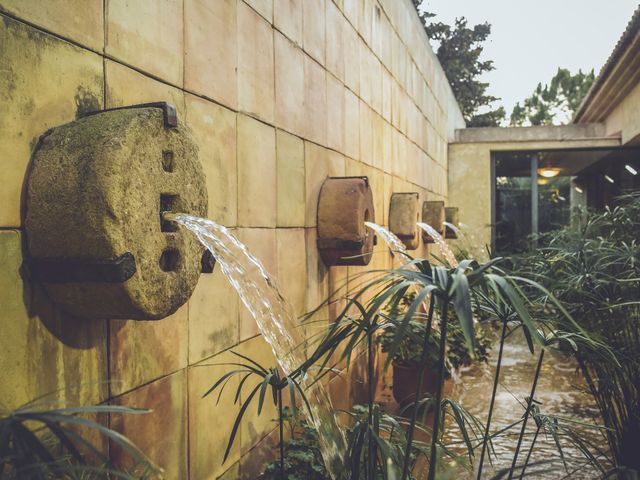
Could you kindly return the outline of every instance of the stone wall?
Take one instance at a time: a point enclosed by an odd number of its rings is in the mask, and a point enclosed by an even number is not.
[[[154,409],[149,415],[103,419],[129,436],[165,468],[167,479],[251,478],[254,464],[239,461],[273,430],[273,411],[256,418],[251,411],[227,463],[220,462],[237,407],[226,393],[219,407],[200,396],[227,368],[215,365],[230,359],[229,348],[273,364],[271,352],[220,270],[202,276],[192,299],[173,316],[156,322],[75,320],[52,306],[22,268],[21,197],[30,156],[39,136],[49,128],[71,121],[81,112],[163,99],[176,105],[178,114],[195,132],[209,190],[209,217],[231,228],[265,264],[300,314],[318,304],[334,286],[342,284],[362,269],[347,267],[324,268],[316,249],[316,204],[320,186],[327,175],[368,175],[374,191],[377,222],[386,224],[391,192],[418,191],[422,200],[447,199],[447,142],[463,123],[448,85],[409,0],[51,0],[0,0],[0,265],[0,303],[4,330],[0,338],[0,401],[10,409],[47,393],[70,402],[93,403],[108,401]],[[380,244],[371,267],[389,266],[391,259]],[[338,402],[348,398],[350,385],[334,383]]]

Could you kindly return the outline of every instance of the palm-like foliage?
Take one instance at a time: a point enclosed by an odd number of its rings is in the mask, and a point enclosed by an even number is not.
[[[123,435],[88,417],[103,414],[143,414],[149,410],[120,406],[106,405],[73,407],[47,408],[36,403],[31,403],[0,416],[0,478],[40,480],[58,478],[68,479],[93,478],[104,478],[109,475],[114,478],[132,479],[149,478],[160,471],[130,440]],[[86,438],[90,431],[100,434],[127,452],[145,473],[141,475],[109,467],[109,457]]]
[[[640,245],[637,240],[640,229],[640,195],[623,198],[621,206],[603,213],[578,216],[573,226],[550,234],[542,239],[546,246],[517,260],[514,269],[546,286],[548,292],[561,300],[571,314],[590,335],[607,343],[616,354],[618,362],[602,358],[602,349],[583,348],[578,351],[577,356],[582,371],[602,414],[607,430],[609,442],[618,465],[640,470],[640,458],[637,454],[637,446],[640,442]],[[546,300],[547,294],[538,291],[540,304]],[[575,332],[568,325],[565,330]]]
[[[290,407],[293,411],[297,411],[295,398],[300,397],[306,406],[309,414],[311,410],[304,392],[299,383],[300,378],[306,374],[309,364],[302,365],[289,375],[282,375],[277,367],[265,367],[248,357],[235,352],[230,352],[240,358],[239,362],[217,364],[236,367],[221,377],[203,394],[203,398],[218,392],[216,404],[220,402],[221,397],[229,381],[235,377],[241,377],[234,396],[234,404],[241,404],[240,409],[233,426],[223,458],[223,463],[228,458],[243,418],[252,402],[257,401],[257,412],[260,416],[266,402],[269,398],[278,409],[278,417],[280,440],[280,463],[281,471],[285,472],[284,461],[284,425],[286,418],[283,403],[283,392],[287,391],[290,402]],[[241,395],[245,386],[249,392],[244,399]]]

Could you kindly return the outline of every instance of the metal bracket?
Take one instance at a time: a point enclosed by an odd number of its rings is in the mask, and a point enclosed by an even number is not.
[[[104,112],[128,109],[139,108],[160,108],[163,110],[164,128],[177,128],[177,112],[175,106],[166,102],[150,102],[152,103],[147,103],[116,107],[84,113],[80,118],[99,114]]]
[[[127,252],[113,260],[73,258],[66,259],[62,258],[31,258],[26,261],[31,277],[38,282],[55,284],[72,283],[121,283],[131,278],[136,273],[136,265],[134,255]]]

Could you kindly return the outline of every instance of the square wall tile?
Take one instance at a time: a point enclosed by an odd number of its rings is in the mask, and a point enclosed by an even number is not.
[[[238,27],[237,31],[238,45],[238,110],[252,114],[272,124],[274,117],[274,49],[273,30],[270,24],[241,0],[238,4]]]
[[[344,144],[345,124],[345,90],[341,82],[328,73],[327,78],[327,146],[340,152],[345,152]]]
[[[189,356],[188,361],[190,365],[220,352],[235,345],[239,342],[239,314],[240,302],[237,292],[223,273],[219,264],[216,264],[213,273],[201,275],[197,285],[189,301]]]
[[[248,4],[266,20],[271,23],[273,22],[274,6],[274,0],[243,0]]]
[[[276,229],[270,228],[239,228],[237,234],[237,238],[247,247],[248,251],[260,261],[267,273],[276,281],[278,277],[277,248],[276,243]],[[239,324],[240,342],[258,335],[260,331],[252,315],[244,304],[240,301]],[[253,273],[259,275],[256,268]]]
[[[345,85],[349,87],[350,90],[357,94],[360,92],[360,38],[357,33],[351,25],[346,25],[343,34],[343,51],[344,57],[349,59],[349,61],[345,61]]]
[[[304,226],[305,214],[305,173],[304,142],[300,138],[277,129],[276,136],[277,178],[277,227],[299,227]]]
[[[106,69],[105,73],[106,83],[106,107],[109,108],[143,103],[163,101],[173,104],[176,108],[178,116],[178,121],[184,120],[185,107],[184,94],[180,89],[172,87],[138,72],[130,68],[113,61],[106,60]]]
[[[103,108],[103,75],[102,58],[98,55],[57,39],[34,28],[0,15],[0,104],[4,106],[0,112],[0,157],[3,161],[0,177],[0,227],[19,227],[21,223],[21,194],[25,176],[32,152],[40,136],[51,128],[74,120],[78,114]]]
[[[305,133],[305,118],[304,101],[305,97],[304,66],[304,53],[289,40],[278,32],[274,32],[275,48],[275,93],[276,125],[301,136]]]
[[[317,224],[317,208],[319,192],[323,183],[328,176],[345,176],[345,161],[342,155],[309,142],[305,142],[305,189],[306,201],[305,227],[315,227]]]
[[[177,479],[188,479],[188,442],[187,379],[186,370],[182,370],[174,374],[155,381],[114,399],[113,404],[125,406],[150,409],[150,413],[133,415],[119,414],[110,414],[110,427],[128,438],[155,463],[164,470],[164,478]],[[111,442],[111,458],[117,466],[130,468],[134,465],[133,460],[126,452]]]
[[[344,153],[348,156],[354,158],[360,158],[360,101],[356,95],[350,90],[345,88],[344,92],[345,96],[345,117],[343,126],[344,128]]]
[[[234,404],[234,399],[240,376],[231,378],[226,385],[218,403],[219,389],[203,399],[203,394],[209,390],[219,378],[233,370],[233,366],[220,364],[236,362],[240,359],[229,352],[225,352],[210,359],[205,363],[189,367],[188,372],[189,434],[189,470],[191,479],[215,480],[239,460],[241,436],[237,435],[227,460],[223,463],[224,455],[236,416],[240,408],[240,402]]]
[[[305,283],[306,275],[306,249],[304,228],[281,228],[276,230],[277,247],[278,285],[284,297],[294,309],[296,315],[300,316],[305,313],[306,305],[306,287]]]
[[[333,1],[326,1],[326,68],[338,78],[342,82],[344,82],[345,68],[345,63],[347,60],[343,49],[344,37],[343,31],[347,28],[346,20],[343,16],[338,7]]]
[[[275,227],[277,206],[276,155],[275,129],[263,123],[244,115],[238,115],[238,135],[237,146],[238,150],[238,225],[246,227]]]
[[[115,58],[179,87],[183,87],[183,56],[184,52],[183,33],[183,0],[138,0],[134,2],[126,0],[106,0],[107,24],[106,53]]]
[[[3,0],[0,6],[0,11],[4,11],[66,38],[70,39],[91,49],[99,52],[103,51],[104,43],[103,0],[50,0],[46,2],[39,0]],[[77,14],[81,11],[81,15]]]
[[[223,104],[235,109],[237,105],[237,78],[236,74],[237,60],[237,0],[217,0],[213,3],[202,0],[184,0],[185,18],[185,52],[184,56],[185,68],[185,88],[215,100]]]
[[[14,409],[38,397],[48,395],[47,399],[53,402],[59,400],[75,404],[92,404],[104,401],[107,397],[107,332],[105,320],[91,320],[75,318],[57,311],[41,288],[28,284],[22,276],[22,236],[18,230],[0,230],[0,303],[2,307],[3,331],[0,337],[0,368],[3,373],[3,380],[0,384],[0,394],[3,409]]]
[[[326,93],[327,89],[326,80],[326,70],[308,56],[304,56],[305,106],[305,137],[308,139],[320,144],[326,144],[326,139],[327,121],[326,114],[327,104]]]
[[[113,396],[126,392],[160,377],[167,375],[186,367],[188,354],[188,304],[182,306],[177,312],[161,320],[149,321],[123,320],[110,320],[109,325],[109,343],[110,389]]]
[[[325,64],[325,34],[326,36],[325,27],[325,4],[326,0],[303,1],[303,42],[304,50],[318,62],[323,65]]]
[[[370,165],[373,165],[373,133],[372,129],[373,117],[375,114],[371,109],[364,101],[360,101],[359,115],[360,123],[359,121],[360,137],[360,153],[359,160]]]
[[[199,157],[205,173],[208,196],[208,217],[228,227],[234,227],[237,223],[237,160],[236,141],[237,137],[236,120],[236,113],[206,100],[187,94],[186,99],[186,116],[187,122],[194,132],[196,141],[199,147]]]
[[[274,0],[274,26],[279,30],[293,42],[302,48],[302,5],[304,0]]]

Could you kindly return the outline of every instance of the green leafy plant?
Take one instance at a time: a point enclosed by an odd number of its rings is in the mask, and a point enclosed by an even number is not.
[[[300,378],[305,374],[308,364],[302,365],[289,375],[282,375],[277,367],[265,367],[248,357],[235,352],[230,352],[240,358],[240,362],[224,363],[218,365],[238,367],[223,375],[204,393],[203,398],[218,392],[216,403],[217,405],[230,379],[237,376],[242,377],[237,387],[234,398],[234,404],[241,403],[239,412],[235,419],[223,458],[223,463],[228,458],[243,418],[250,405],[257,400],[257,412],[260,416],[266,401],[271,400],[278,410],[279,438],[279,463],[281,473],[285,471],[285,446],[284,427],[287,417],[284,410],[283,395],[288,394],[291,408],[296,409],[298,395],[307,407],[307,412],[311,411],[306,397],[298,382]],[[241,402],[241,394],[245,386],[250,390],[245,399]],[[249,382],[254,379],[254,383]]]
[[[583,213],[575,215],[572,226],[541,236],[539,249],[514,259],[513,269],[545,286],[545,291],[538,290],[532,294],[538,304],[543,305],[551,295],[558,298],[583,329],[609,346],[616,354],[617,360],[602,355],[602,350],[585,344],[576,354],[582,372],[601,412],[616,466],[621,471],[640,470],[640,458],[637,454],[637,447],[640,443],[640,301],[640,245],[637,240],[640,229],[640,195],[636,194],[618,199],[618,206],[600,213]],[[566,325],[563,330],[577,332],[573,325]]]
[[[115,478],[130,479],[151,478],[161,471],[130,441],[121,434],[89,418],[93,416],[103,414],[143,414],[149,410],[120,406],[106,405],[52,408],[33,402],[0,416],[0,478],[22,480],[94,478]],[[91,431],[105,437],[125,451],[137,465],[136,473],[109,466],[109,457],[86,438]]]
[[[280,480],[284,477],[288,480],[330,480],[324,464],[318,443],[317,432],[298,411],[294,412],[288,407],[284,408],[283,416],[289,430],[289,438],[284,445],[284,472],[280,460],[269,462],[266,466],[262,474],[258,476],[257,480]]]

